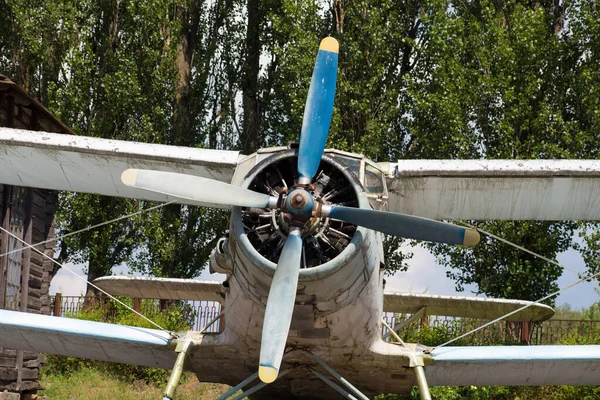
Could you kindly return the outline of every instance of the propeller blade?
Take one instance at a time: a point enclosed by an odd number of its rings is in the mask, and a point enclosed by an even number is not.
[[[121,176],[122,182],[128,186],[164,194],[182,199],[184,203],[189,204],[205,205],[205,203],[245,207],[268,208],[276,208],[277,197],[273,197],[219,181],[192,175],[160,171],[137,169],[126,169]]]
[[[411,239],[457,245],[474,246],[479,242],[480,237],[477,231],[455,225],[420,217],[397,213],[339,206],[331,206],[329,210],[328,206],[323,206],[323,215],[327,216],[384,233]]]
[[[318,168],[324,150],[332,116],[336,83],[339,44],[334,38],[328,37],[321,41],[306,102],[301,132],[298,159],[299,183],[303,184],[310,183]]]
[[[259,378],[266,383],[271,383],[277,378],[284,352],[292,317],[298,281],[302,250],[302,243],[301,232],[299,228],[292,227],[282,251],[279,260],[271,285],[266,308],[262,334],[259,370]]]

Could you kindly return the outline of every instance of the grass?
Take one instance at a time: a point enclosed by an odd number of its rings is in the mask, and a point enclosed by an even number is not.
[[[41,382],[45,390],[38,392],[52,400],[111,400],[115,399],[130,400],[154,400],[162,398],[164,387],[157,387],[140,380],[134,382],[130,384],[114,378],[90,368],[84,368],[67,375],[44,375]],[[192,399],[207,400],[212,400],[229,390],[229,386],[220,384],[200,383],[193,374],[186,374],[178,388],[175,395],[176,400]]]

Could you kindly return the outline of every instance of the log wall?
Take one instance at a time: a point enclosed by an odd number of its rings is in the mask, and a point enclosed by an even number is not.
[[[74,134],[71,130],[57,119],[36,100],[14,82],[0,73],[0,126],[69,134]],[[34,250],[24,250],[22,260],[19,302],[18,310],[38,314],[51,314],[51,308],[49,292],[50,282],[56,270],[52,261],[54,244],[51,242],[38,247],[47,257]],[[19,350],[0,348],[0,397],[6,391],[12,392],[22,399],[31,399],[34,392],[42,387],[38,381],[40,377],[39,367],[45,362],[45,355]],[[57,192],[33,188],[29,188],[27,192],[25,232],[22,239],[29,243],[37,243],[54,238],[54,216],[57,204]],[[0,184],[0,224],[5,229],[9,229],[10,203],[12,190],[10,186]],[[0,257],[0,309],[6,308],[6,295],[8,256]],[[6,253],[8,246],[8,235],[0,230],[0,254]]]

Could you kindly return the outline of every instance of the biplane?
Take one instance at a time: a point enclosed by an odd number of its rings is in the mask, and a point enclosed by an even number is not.
[[[330,37],[321,42],[308,95],[299,143],[284,147],[261,149],[249,156],[235,152],[138,143],[0,128],[0,183],[229,209],[232,218],[228,235],[219,241],[210,258],[210,270],[227,275],[225,282],[114,276],[97,279],[94,283],[111,294],[148,298],[218,301],[223,305],[224,330],[218,334],[203,331],[171,332],[0,310],[0,346],[4,347],[173,369],[164,399],[171,399],[182,370],[194,371],[200,381],[225,383],[233,387],[221,399],[243,390],[239,397],[328,399],[337,396],[365,399],[381,393],[403,393],[418,385],[422,399],[430,398],[429,385],[591,385],[599,383],[600,346],[488,346],[434,348],[382,338],[383,312],[493,319],[508,315],[509,320],[538,321],[550,318],[554,310],[542,304],[517,300],[491,299],[385,292],[382,233],[417,240],[465,246],[475,246],[480,238],[478,231],[438,220],[600,220],[600,162],[592,160],[475,160],[374,162],[360,155],[325,148],[333,108],[339,44]]]

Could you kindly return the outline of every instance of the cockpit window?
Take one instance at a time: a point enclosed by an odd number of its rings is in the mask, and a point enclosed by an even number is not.
[[[358,179],[360,176],[360,167],[361,161],[360,159],[343,156],[336,154],[327,154],[330,156],[336,161],[346,167],[352,172],[353,172]]]
[[[364,186],[365,190],[369,193],[376,193],[383,194],[385,190],[382,174],[380,170],[366,162],[365,169],[364,182]]]

